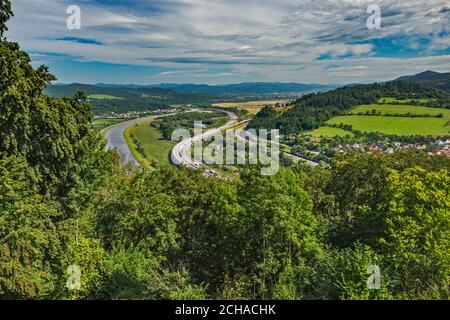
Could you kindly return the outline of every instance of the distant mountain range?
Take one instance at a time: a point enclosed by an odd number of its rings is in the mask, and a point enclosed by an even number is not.
[[[47,87],[44,92],[49,95],[57,97],[72,96],[78,91],[82,91],[87,94],[95,113],[120,112],[133,110],[140,111],[166,107],[176,104],[188,104],[205,105],[216,102],[237,99],[254,99],[270,97],[276,98],[285,97],[295,97],[305,93],[324,91],[335,87],[317,84],[285,83],[277,83],[257,82],[255,83],[248,83],[221,85],[177,84],[139,85],[132,84],[124,85],[98,84],[94,85],[74,83],[70,84],[54,84]]]
[[[187,93],[208,94],[217,96],[244,95],[287,94],[293,94],[325,90],[333,88],[336,86],[317,84],[290,83],[268,82],[245,82],[247,83],[219,85],[193,84],[184,84],[164,83],[155,85],[141,86],[132,84],[130,85],[119,85],[97,84],[100,87],[108,87],[147,88],[159,88],[173,90],[182,93]]]
[[[49,95],[58,97],[67,96],[73,96],[78,91],[82,91],[89,96],[94,95],[107,95],[119,98],[127,99],[132,98],[139,98],[152,97],[157,98],[162,97],[166,100],[180,96],[177,92],[173,90],[154,87],[143,87],[127,85],[121,86],[108,86],[73,83],[74,84],[56,84],[47,86],[44,92]]]
[[[397,79],[397,80],[428,85],[432,86],[432,87],[450,92],[450,73],[441,73],[433,71],[427,71],[414,75],[408,76],[404,76]]]
[[[291,98],[312,92],[327,91],[339,87],[334,85],[269,82],[248,82],[246,83],[219,85],[193,84],[182,84],[166,83],[151,85],[140,85],[132,84],[118,85],[101,83],[96,85],[82,84],[57,84],[49,85],[45,90],[46,94],[59,97],[66,96],[72,96],[78,91],[84,91],[89,97],[95,113],[120,112],[133,110],[137,111],[150,110],[158,108],[165,108],[175,104],[186,104],[205,105],[220,101],[265,99],[270,98]],[[396,80],[425,85],[450,92],[450,73],[442,73],[431,71],[426,71],[419,74],[401,77]]]

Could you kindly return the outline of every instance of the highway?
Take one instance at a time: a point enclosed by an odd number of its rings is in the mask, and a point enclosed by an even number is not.
[[[201,134],[184,140],[173,147],[171,154],[171,159],[174,164],[180,166],[185,166],[192,169],[200,169],[204,170],[205,174],[210,176],[214,176],[215,172],[199,163],[195,162],[191,155],[191,149],[195,142],[205,140],[215,134],[224,130],[240,124],[248,122],[248,120],[238,123],[238,118],[234,113],[226,111],[221,111],[229,116],[229,121],[221,127],[206,131]],[[116,149],[120,154],[122,164],[130,164],[139,168],[139,164],[135,159],[130,150],[124,136],[124,133],[127,128],[141,122],[152,120],[162,115],[156,115],[154,116],[144,117],[120,123],[104,129],[102,132],[106,138],[107,144],[107,149]],[[294,160],[306,162],[308,164],[312,166],[318,166],[319,164],[309,160],[289,153],[283,152],[288,157]],[[246,140],[246,136],[253,141],[259,140],[257,137],[248,132],[247,133],[242,130],[236,135],[238,139]]]
[[[237,135],[238,139],[244,140],[248,139],[252,141],[252,142],[256,142],[257,140],[264,141],[267,143],[271,141],[263,140],[259,139],[259,138],[248,131],[242,131],[244,130],[240,131],[239,131]],[[306,163],[311,166],[318,166],[321,165],[317,162],[312,161],[308,159],[300,157],[296,155],[289,153],[280,151],[284,154],[284,155],[296,161],[301,161]]]
[[[201,134],[184,140],[179,143],[172,149],[171,158],[172,162],[176,165],[181,166],[185,166],[192,169],[198,169],[201,167],[201,163],[197,163],[192,158],[190,150],[195,142],[204,140],[221,131],[231,127],[237,124],[238,120],[237,116],[234,113],[226,111],[221,111],[230,117],[230,119],[226,124],[218,128],[213,129],[206,131]],[[207,168],[205,170],[205,174],[210,175],[214,175],[214,171]]]

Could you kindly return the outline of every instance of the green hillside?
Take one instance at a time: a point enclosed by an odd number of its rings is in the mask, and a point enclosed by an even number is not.
[[[44,93],[53,97],[58,97],[73,96],[77,91],[82,91],[88,95],[89,101],[93,108],[94,114],[101,114],[113,112],[120,113],[131,111],[151,111],[151,110],[168,108],[172,105],[185,104],[196,104],[205,105],[212,101],[213,97],[205,94],[187,93],[180,93],[174,90],[170,89],[147,87],[105,87],[97,85],[75,84],[67,85],[49,85],[45,88]]]
[[[446,107],[450,108],[450,95],[443,91],[419,84],[399,81],[393,81],[385,83],[377,83],[366,85],[347,86],[330,91],[321,93],[306,95],[294,102],[291,107],[285,113],[279,113],[264,109],[253,118],[249,125],[250,128],[260,129],[261,128],[267,129],[276,128],[280,130],[282,134],[288,135],[313,130],[319,127],[327,121],[336,116],[343,115],[347,113],[354,108],[361,105],[373,105],[387,97],[404,100],[428,99],[427,106]]]
[[[441,114],[445,117],[450,119],[450,109],[436,108],[432,108],[419,106],[403,105],[388,105],[390,104],[383,105],[371,104],[369,105],[364,105],[358,106],[351,110],[348,114],[354,114],[370,112],[374,110],[380,112],[384,115],[389,114],[402,114],[425,115],[436,116]]]
[[[396,117],[374,116],[359,116],[354,115],[350,116],[338,116],[326,122],[329,124],[341,124],[341,123],[352,126],[354,130],[358,130],[362,132],[378,132],[393,135],[421,135],[425,136],[430,135],[435,136],[450,135],[450,131],[449,120],[444,118],[422,118]]]
[[[422,84],[432,87],[447,91],[450,91],[450,73],[442,73],[431,71],[427,71],[414,75],[401,77],[397,80]]]
[[[124,99],[115,96],[103,94],[93,94],[88,96],[89,99],[106,100]]]

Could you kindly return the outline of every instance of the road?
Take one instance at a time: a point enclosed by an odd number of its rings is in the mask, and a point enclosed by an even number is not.
[[[159,115],[154,115],[146,117],[131,120],[120,123],[107,128],[100,132],[105,136],[107,142],[106,147],[110,150],[116,149],[120,155],[122,164],[130,164],[136,167],[140,166],[134,157],[125,139],[124,134],[125,130],[130,127],[142,122],[154,120],[154,119],[175,114],[176,113],[171,113],[167,114]],[[227,112],[230,116],[230,121],[226,124],[229,124],[237,118],[235,115]],[[184,156],[182,157],[187,159],[189,149],[187,150],[183,150]],[[189,109],[184,112],[190,112],[199,111],[198,109]],[[216,130],[220,130],[215,128],[210,134],[214,134]]]
[[[177,165],[183,165],[192,169],[198,169],[203,168],[201,164],[195,162],[192,158],[190,149],[196,141],[204,140],[221,131],[245,122],[238,123],[238,118],[234,113],[226,111],[221,111],[228,115],[230,119],[226,124],[220,127],[206,131],[199,135],[186,139],[174,146],[171,153],[172,162]],[[139,168],[139,164],[133,156],[125,139],[124,133],[127,128],[141,122],[150,121],[158,117],[170,115],[171,114],[166,115],[157,115],[135,119],[117,124],[107,128],[102,131],[106,138],[107,142],[106,149],[116,149],[120,154],[122,164],[130,164]],[[312,166],[318,166],[318,163],[297,156],[289,153],[283,152],[287,157],[295,160],[305,162]],[[205,174],[213,176],[215,174],[213,170],[203,167]],[[242,131],[236,136],[240,139],[245,139],[245,133]],[[250,134],[249,133],[250,139],[258,139],[257,137]]]
[[[281,151],[281,153],[290,158],[296,161],[299,161],[304,162],[311,166],[318,166],[321,165],[317,162],[312,161],[308,159],[300,157],[296,155],[286,152]],[[248,131],[241,131],[236,135],[239,139],[244,140],[249,139],[253,142],[258,141],[256,140],[264,141],[267,143],[271,141],[263,140],[259,139],[259,138]],[[282,144],[279,145],[282,146]]]
[[[205,174],[211,176],[216,175],[214,171],[206,167],[202,166],[202,164],[198,163],[193,159],[190,151],[195,142],[205,140],[210,137],[216,133],[231,127],[237,125],[237,117],[234,113],[226,111],[222,111],[230,117],[230,120],[223,126],[219,128],[213,129],[205,132],[199,135],[186,139],[176,145],[173,149],[171,155],[172,162],[177,165],[182,165],[192,169],[204,169]],[[304,162],[312,166],[317,166],[320,164],[318,163],[289,153],[283,152],[286,156],[294,160]],[[240,131],[237,137],[244,140],[246,139],[246,135],[244,131]],[[256,136],[249,134],[248,137],[253,141],[257,141],[259,138]],[[244,121],[240,123],[244,123],[248,121]]]
[[[213,129],[206,131],[201,134],[184,140],[179,143],[172,149],[171,158],[173,163],[180,166],[182,165],[192,169],[199,169],[201,166],[201,164],[196,162],[192,158],[190,150],[194,143],[198,141],[204,140],[221,131],[231,127],[237,124],[238,120],[237,116],[234,113],[226,111],[221,111],[230,117],[230,119],[226,124],[218,128]],[[205,170],[205,174],[210,175],[214,175],[214,171],[210,169],[206,168]]]

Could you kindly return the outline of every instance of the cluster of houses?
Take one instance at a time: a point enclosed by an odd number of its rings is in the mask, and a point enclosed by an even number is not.
[[[173,113],[177,111],[178,110],[174,108],[170,108],[168,109],[157,109],[150,111],[131,111],[124,113],[118,113],[112,112],[107,114],[99,115],[95,116],[94,119],[132,119],[148,115],[155,115],[162,114]]]
[[[333,150],[337,153],[343,153],[349,150],[353,150],[374,153],[378,152],[383,153],[393,153],[397,151],[408,149],[424,150],[427,151],[429,155],[442,155],[450,157],[450,139],[445,140],[437,140],[431,144],[403,144],[399,142],[395,142],[387,144],[385,143],[366,145],[356,143],[352,144],[346,144],[340,145]]]

